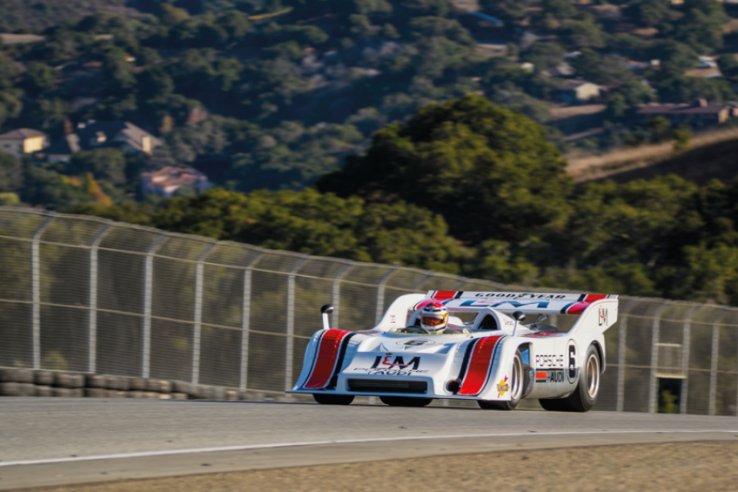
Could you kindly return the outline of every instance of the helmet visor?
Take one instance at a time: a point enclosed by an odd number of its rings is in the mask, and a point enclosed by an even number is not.
[[[421,322],[423,325],[430,326],[435,326],[442,325],[445,321],[445,316],[441,317],[429,316],[424,316],[421,318]]]

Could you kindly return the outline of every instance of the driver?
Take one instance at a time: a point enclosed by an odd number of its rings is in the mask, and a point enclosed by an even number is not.
[[[419,316],[420,326],[430,332],[434,332],[438,333],[444,330],[447,326],[449,316],[448,311],[444,305],[438,302],[433,302],[421,308]]]

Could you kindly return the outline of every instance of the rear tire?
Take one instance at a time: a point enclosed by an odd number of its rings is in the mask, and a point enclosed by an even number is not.
[[[354,399],[353,395],[322,394],[321,394],[313,394],[315,401],[320,404],[331,405],[347,405],[351,404]]]
[[[477,400],[478,405],[483,409],[488,410],[502,410],[507,411],[515,409],[521,401],[524,389],[524,374],[522,356],[518,349],[514,357],[512,368],[512,375],[510,383],[510,387],[511,401],[499,401]]]
[[[429,398],[401,397],[380,396],[380,400],[385,404],[390,406],[401,407],[423,407],[429,405],[433,400]]]
[[[548,411],[581,412],[582,413],[591,410],[597,402],[600,384],[601,368],[599,356],[598,352],[594,345],[590,345],[587,351],[585,358],[584,368],[580,373],[579,382],[574,392],[566,398],[558,399],[544,399],[538,401],[544,409]]]

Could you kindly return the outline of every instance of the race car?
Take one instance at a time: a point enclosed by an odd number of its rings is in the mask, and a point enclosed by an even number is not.
[[[347,331],[329,328],[329,316],[334,307],[327,305],[322,307],[323,329],[314,334],[306,349],[302,371],[292,393],[309,393],[320,404],[349,405],[357,395],[379,397],[383,403],[393,406],[426,406],[434,399],[476,400],[482,409],[513,410],[523,398],[538,399],[544,409],[554,411],[587,412],[596,404],[605,363],[605,331],[617,321],[618,298],[614,295],[556,293],[430,291],[426,294],[408,294],[397,297],[377,325],[366,331]],[[572,326],[567,331],[545,323],[549,317],[561,321],[560,326]]]

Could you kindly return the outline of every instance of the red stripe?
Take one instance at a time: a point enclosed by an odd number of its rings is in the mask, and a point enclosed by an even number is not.
[[[352,332],[341,330],[336,330],[332,329],[325,332],[321,340],[317,358],[313,371],[308,381],[304,386],[305,389],[322,389],[328,385],[334,370],[343,338]]]
[[[457,292],[455,291],[435,291],[437,292],[433,295],[433,299],[437,299],[446,300],[453,299]]]
[[[536,372],[536,379],[546,379],[547,377],[547,373],[545,372]]]
[[[575,304],[574,304],[570,307],[567,309],[566,314],[580,314],[591,304],[587,302],[580,302]]]
[[[605,295],[597,294],[588,294],[585,298],[583,302],[591,303],[600,300],[604,299],[608,296]]]
[[[493,336],[481,339],[474,348],[471,358],[466,376],[458,393],[460,395],[470,396],[479,394],[482,390],[486,382],[490,367],[492,363],[492,355],[497,342],[504,336]]]

